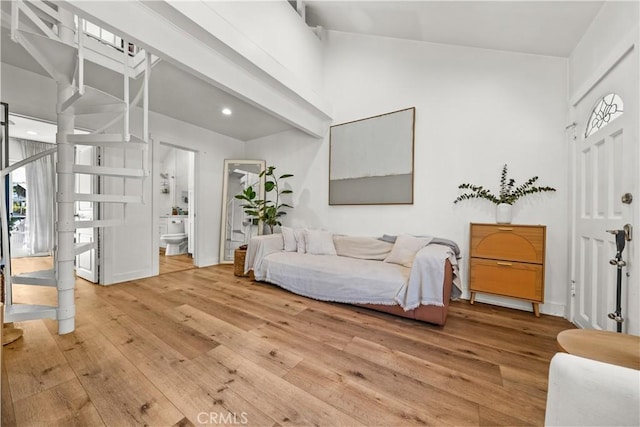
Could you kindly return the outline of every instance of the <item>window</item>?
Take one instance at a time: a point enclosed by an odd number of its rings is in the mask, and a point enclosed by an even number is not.
[[[122,52],[125,48],[125,43],[122,38],[109,31],[98,26],[86,20],[83,20],[82,28],[85,34],[91,37]],[[134,56],[139,50],[133,43],[127,43],[127,49],[130,56]],[[74,21],[78,28],[78,16],[74,15]]]
[[[598,101],[591,113],[585,132],[585,138],[588,138],[592,134],[605,126],[623,114],[623,101],[617,94],[612,93],[605,96]]]

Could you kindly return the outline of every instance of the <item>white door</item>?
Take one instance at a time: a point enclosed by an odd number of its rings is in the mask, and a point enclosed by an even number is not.
[[[574,292],[571,301],[572,321],[581,328],[611,330],[616,330],[616,322],[607,316],[616,310],[616,283],[617,269],[608,262],[616,255],[615,236],[606,231],[622,229],[625,224],[640,226],[636,220],[638,212],[635,206],[640,200],[638,177],[638,76],[637,51],[632,48],[574,107],[576,125],[574,147],[575,174],[574,211],[575,240],[572,246],[574,265]],[[628,264],[622,275],[622,303],[623,331],[637,334],[639,321],[638,304],[631,301],[638,296],[638,278],[634,271],[638,264],[635,252],[635,239],[627,243],[622,257]],[[622,196],[629,192],[635,200],[629,204],[622,202]]]
[[[77,276],[94,283],[98,283],[97,249],[92,249],[77,255],[75,264]],[[75,215],[80,220],[92,220],[97,219],[97,207],[94,202],[79,201],[75,203]],[[93,175],[77,174],[75,179],[76,185],[76,193],[96,193],[97,178]],[[96,165],[95,147],[76,146],[76,163],[86,165]],[[97,248],[98,238],[98,228],[82,228],[76,230],[75,237],[76,243],[82,243],[95,242],[95,248]]]

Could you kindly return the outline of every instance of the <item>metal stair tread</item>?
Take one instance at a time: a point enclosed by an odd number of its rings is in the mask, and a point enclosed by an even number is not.
[[[54,269],[49,269],[47,270],[42,270],[19,274],[17,275],[12,275],[11,279],[12,283],[18,284],[29,285],[47,286],[56,287],[56,275]]]
[[[143,199],[142,196],[129,196],[114,194],[104,194],[82,193],[74,193],[74,200],[77,201],[102,202],[103,203],[143,203]]]
[[[79,97],[72,105],[74,108],[74,112],[76,115],[81,114],[96,114],[100,111],[95,111],[95,107],[113,106],[111,111],[105,111],[108,112],[115,112],[124,111],[125,102],[124,101],[110,94],[93,87],[85,85],[84,90],[84,94]]]
[[[95,242],[86,242],[82,243],[75,243],[74,247],[74,251],[75,255],[78,255],[87,251],[94,249],[96,245]]]
[[[77,51],[76,47],[59,40],[53,40],[48,37],[22,30],[16,30],[17,37],[22,39],[21,41],[28,43],[36,49],[48,62],[53,69],[50,70],[42,64],[43,68],[56,79],[64,78],[67,81],[71,81],[75,72],[77,60]],[[25,47],[28,52],[30,48]],[[29,52],[32,56],[34,54]]]
[[[125,141],[122,134],[104,134],[71,134],[67,135],[67,141],[72,144],[81,145],[94,146],[130,148],[143,149],[149,145],[145,141],[133,135],[130,135],[130,141]]]
[[[110,227],[122,225],[123,221],[119,219],[111,219],[107,220],[75,220],[75,229],[84,228]]]
[[[13,304],[5,306],[5,314],[4,321],[8,323],[13,322],[48,318],[53,319],[57,319],[57,307],[55,306],[27,304]]]
[[[141,169],[125,168],[119,168],[99,166],[85,165],[79,165],[75,164],[72,168],[73,172],[76,173],[97,175],[118,177],[137,178],[142,178],[146,175],[145,171]]]

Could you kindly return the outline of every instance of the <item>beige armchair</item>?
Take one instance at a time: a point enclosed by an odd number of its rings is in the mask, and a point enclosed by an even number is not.
[[[545,426],[640,426],[640,371],[584,358],[564,353],[558,353],[553,357],[550,367],[545,422]]]

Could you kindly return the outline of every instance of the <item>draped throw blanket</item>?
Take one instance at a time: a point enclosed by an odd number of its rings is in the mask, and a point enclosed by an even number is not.
[[[400,305],[406,312],[421,305],[443,306],[443,288],[445,261],[449,260],[453,268],[453,276],[452,299],[457,299],[461,293],[457,261],[453,249],[447,245],[437,244],[430,244],[419,250],[411,268],[378,260],[362,259],[343,256],[314,255],[283,251],[283,240],[281,235],[257,236],[251,240],[245,260],[245,271],[253,270],[256,280],[263,280],[280,286],[295,293],[320,300],[356,304]]]
[[[455,253],[452,246],[432,243],[417,252],[409,275],[409,279],[396,295],[394,299],[405,311],[416,308],[420,305],[430,305],[443,306],[442,284],[444,279],[444,261],[448,259],[454,269],[451,299],[455,300],[461,297],[461,285]]]

